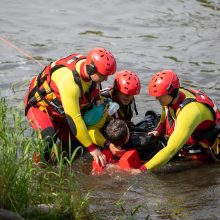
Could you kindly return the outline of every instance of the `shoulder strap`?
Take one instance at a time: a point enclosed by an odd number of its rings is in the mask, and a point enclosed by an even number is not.
[[[72,71],[74,79],[77,85],[79,86],[80,92],[81,93],[80,96],[81,98],[83,95],[83,90],[82,85],[80,79],[79,73],[75,70],[73,71]]]
[[[93,91],[96,87],[97,85],[96,83],[92,81],[92,83],[89,89],[85,94],[83,93],[83,89],[79,74],[75,69],[73,72],[73,76],[75,81],[78,86],[79,86],[81,95],[80,94],[81,99],[84,95],[87,100],[88,101],[90,100],[91,102],[90,98]],[[94,98],[93,96],[92,98]]]
[[[133,98],[134,110],[136,115],[138,115],[138,111],[137,108],[135,98]]]
[[[188,104],[192,102],[196,102],[196,99],[194,98],[187,98],[184,100],[183,101],[179,106],[180,108],[181,109],[187,105]]]

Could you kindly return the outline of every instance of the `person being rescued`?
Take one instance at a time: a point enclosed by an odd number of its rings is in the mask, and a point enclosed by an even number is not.
[[[107,140],[108,140],[113,144],[116,146],[120,146],[121,147],[127,143],[130,137],[130,132],[128,126],[124,120],[118,119],[114,119],[114,118],[110,120],[110,121],[106,126],[103,131],[103,134]]]
[[[202,91],[194,89],[187,89],[180,86],[179,78],[175,72],[171,70],[162,70],[154,75],[151,79],[148,86],[149,94],[157,99],[162,107],[162,112],[159,124],[158,125],[155,130],[148,133],[150,135],[160,137],[164,135],[168,137],[168,141],[165,147],[160,150],[147,162],[139,169],[143,171],[156,169],[164,165],[169,161],[177,154],[194,159],[215,159],[220,157],[219,151],[220,113],[213,101],[204,93]]]
[[[43,71],[37,76],[32,79],[29,89],[24,100],[25,104],[25,113],[29,121],[32,128],[40,131],[41,138],[45,141],[46,145],[45,149],[43,149],[43,158],[46,162],[50,161],[51,153],[51,148],[58,138],[65,147],[70,143],[72,148],[82,145],[87,149],[97,162],[103,166],[106,164],[106,159],[104,154],[102,154],[90,137],[82,116],[93,103],[100,99],[99,92],[101,82],[108,79],[109,76],[115,73],[116,69],[116,61],[114,57],[109,51],[104,48],[93,48],[86,56],[78,54],[72,54],[64,58],[59,59],[45,67]],[[37,162],[42,161],[41,155],[35,153],[33,160]]]
[[[129,70],[122,70],[116,74],[113,85],[113,87],[108,88],[101,90],[101,96],[104,100],[110,98],[113,102],[117,102],[119,105],[119,109],[111,118],[106,114],[102,117],[100,121],[94,125],[88,127],[89,134],[95,144],[101,147],[106,149],[110,149],[113,155],[120,157],[124,153],[125,149],[136,148],[142,157],[140,158],[146,160],[158,149],[155,144],[159,145],[157,140],[154,144],[155,148],[151,148],[148,152],[149,146],[154,146],[149,144],[150,139],[159,139],[157,138],[152,138],[145,133],[148,131],[152,131],[156,126],[159,120],[157,114],[152,111],[148,111],[145,115],[145,118],[140,122],[135,125],[131,121],[134,110],[138,115],[134,97],[134,96],[139,94],[141,87],[139,78],[137,74]],[[127,143],[119,144],[115,141],[111,139],[109,135],[105,131],[106,127],[111,119],[116,118],[123,120],[127,125],[129,129],[130,137]],[[108,127],[109,130],[112,125],[115,128],[122,126],[120,129],[123,128],[123,123],[119,121],[116,125],[111,124]],[[118,140],[116,129],[114,136],[119,142],[124,139]]]

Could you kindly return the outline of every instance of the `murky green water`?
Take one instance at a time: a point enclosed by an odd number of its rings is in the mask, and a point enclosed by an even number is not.
[[[118,59],[118,70],[125,69],[130,69],[137,72],[141,78],[142,86],[141,95],[136,99],[140,115],[133,120],[138,121],[146,110],[155,109],[160,112],[160,105],[147,95],[147,84],[152,74],[161,69],[169,68],[175,70],[180,76],[183,85],[187,87],[193,87],[202,89],[215,99],[216,103],[220,106],[220,98],[219,94],[220,86],[220,61],[219,57],[220,51],[220,2],[216,0],[207,1],[203,0],[175,0],[167,1],[157,0],[153,1],[141,0],[126,1],[118,0],[67,1],[49,1],[1,0],[0,15],[0,34],[18,47],[26,51],[34,57],[39,58],[41,63],[46,64],[51,60],[75,52],[85,54],[93,47],[100,46],[108,48]],[[124,206],[128,212],[141,203],[147,206],[152,219],[220,219],[220,189],[219,164],[178,163],[169,165],[160,171],[153,173],[146,173],[138,176],[134,176],[124,173],[113,172],[96,177],[90,175],[90,160],[84,159],[84,163],[75,165],[84,190],[90,190],[92,194],[92,209],[96,209],[101,213],[108,215],[110,219],[114,219],[118,212],[115,204],[121,197],[125,202]],[[17,105],[23,99],[29,79],[42,69],[38,64],[29,60],[11,46],[0,40],[0,86],[1,96],[6,96],[9,102]],[[143,209],[135,219],[143,219],[147,212]],[[112,83],[112,77],[105,85]]]

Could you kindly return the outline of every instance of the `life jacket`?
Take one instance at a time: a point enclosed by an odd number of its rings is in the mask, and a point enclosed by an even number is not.
[[[76,70],[76,63],[81,60],[87,57],[82,55],[76,54],[72,54],[68,56],[51,63],[47,66],[44,69],[38,76],[33,79],[30,88],[27,98],[26,102],[25,113],[26,115],[31,105],[47,111],[51,111],[52,115],[63,117],[65,116],[65,113],[62,104],[59,92],[55,84],[51,79],[52,73],[62,67],[66,67],[72,71],[75,82],[80,88],[80,97],[79,102],[81,111],[90,105],[99,94],[99,90],[97,87],[97,83],[93,82],[92,83],[89,90],[85,93],[83,93],[82,85],[80,79],[79,73]]]
[[[210,143],[210,141],[206,141],[204,140],[206,137],[206,132],[207,131],[214,128],[220,121],[220,113],[215,104],[205,93],[199,90],[195,90],[191,89],[190,90],[183,88],[184,90],[188,91],[194,95],[196,97],[194,98],[185,98],[179,105],[179,110],[176,114],[176,112],[174,112],[176,118],[181,109],[182,109],[188,104],[192,102],[197,102],[202,103],[209,107],[209,108],[213,113],[215,119],[212,126],[206,128],[206,131],[195,130],[188,140],[186,144],[190,145],[194,144],[199,141],[203,139],[204,142]],[[166,113],[166,133],[169,137],[171,135],[175,128],[175,121],[173,118],[173,117],[168,108],[165,109]]]
[[[114,96],[113,89],[111,86],[100,91],[100,95],[103,97],[107,98],[111,98],[113,101],[117,102],[120,106],[120,108],[117,113],[119,118],[126,121],[130,121],[133,116],[133,109],[135,112],[137,116],[138,114],[137,108],[136,106],[135,99],[134,99],[126,106],[122,105],[116,97]]]

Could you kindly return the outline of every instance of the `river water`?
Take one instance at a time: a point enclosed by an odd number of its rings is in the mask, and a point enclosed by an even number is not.
[[[113,0],[109,1],[105,0],[78,1],[68,0],[63,1],[53,0],[46,1],[42,0],[35,1],[31,0],[0,0],[1,4],[0,11],[0,36],[9,41],[0,40],[0,95],[6,97],[9,102],[15,105],[21,104],[30,79],[43,68],[22,54],[25,51],[45,65],[52,60],[76,52],[85,54],[94,47],[100,46],[108,49],[116,56],[118,64],[118,70],[130,69],[138,73],[141,79],[142,88],[140,96],[136,98],[139,114],[133,121],[137,121],[144,116],[145,110],[152,110],[161,111],[158,103],[147,95],[147,85],[152,74],[162,69],[173,69],[179,74],[183,86],[202,89],[215,100],[220,107],[220,98],[219,94],[220,86],[220,61],[219,57],[220,51],[220,2],[216,0],[172,0],[168,1],[158,0],[151,1],[147,0]],[[116,219],[120,210],[115,204],[121,201],[125,210],[124,220],[129,218],[129,213],[139,205],[143,205],[134,219],[144,219],[149,212],[151,219],[220,219],[220,188],[219,163],[203,164],[196,162],[189,162],[170,164],[157,172],[134,175],[130,173],[115,172],[111,171],[101,176],[90,176],[91,158],[85,158],[78,165],[77,174],[84,190],[91,192],[91,210],[97,210],[104,219]],[[109,85],[114,81],[111,76],[104,86]],[[23,51],[17,51],[18,47]]]

